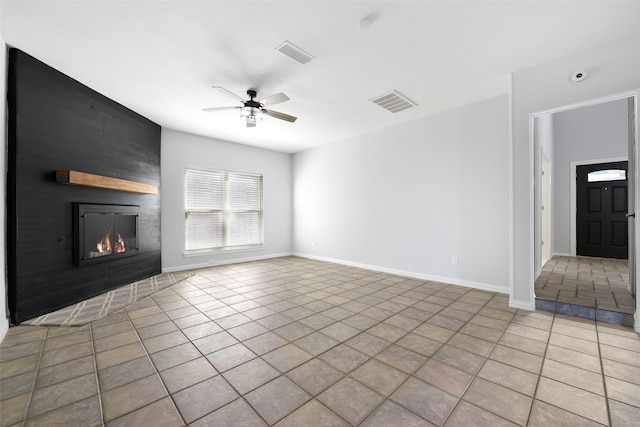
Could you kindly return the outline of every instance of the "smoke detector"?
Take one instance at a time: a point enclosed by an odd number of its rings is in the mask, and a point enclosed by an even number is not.
[[[582,70],[574,73],[571,78],[572,78],[572,81],[576,82],[580,82],[584,80],[587,76],[587,72],[583,70]]]

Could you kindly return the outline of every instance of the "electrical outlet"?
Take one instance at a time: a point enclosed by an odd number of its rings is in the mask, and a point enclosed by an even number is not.
[[[459,258],[455,256],[451,258],[451,265],[456,266],[460,265],[459,264]]]
[[[315,247],[315,241],[312,241],[311,244],[312,247]]]
[[[323,248],[324,247],[324,243],[322,242],[320,242],[320,248]]]

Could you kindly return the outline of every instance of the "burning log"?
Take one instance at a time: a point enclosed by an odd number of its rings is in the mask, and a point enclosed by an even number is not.
[[[116,253],[120,253],[125,252],[126,248],[125,249],[125,244],[124,240],[120,234],[117,234],[117,239],[115,247],[115,251]]]

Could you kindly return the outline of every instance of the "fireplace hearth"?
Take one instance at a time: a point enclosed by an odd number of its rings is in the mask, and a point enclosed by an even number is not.
[[[74,265],[78,266],[112,260],[116,258],[126,257],[138,254],[138,215],[139,205],[119,205],[74,203]]]

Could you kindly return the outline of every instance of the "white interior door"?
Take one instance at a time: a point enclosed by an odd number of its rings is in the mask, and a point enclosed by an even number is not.
[[[544,267],[545,263],[550,259],[551,255],[551,169],[550,160],[542,152],[541,157],[541,210],[541,236],[542,240],[541,245],[541,267]]]

